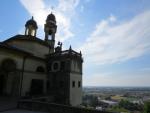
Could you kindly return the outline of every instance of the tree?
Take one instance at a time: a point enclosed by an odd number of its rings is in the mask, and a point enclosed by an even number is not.
[[[149,101],[145,103],[144,106],[144,113],[150,113],[150,101]]]

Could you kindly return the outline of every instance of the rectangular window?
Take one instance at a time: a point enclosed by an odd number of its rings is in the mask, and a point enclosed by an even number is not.
[[[78,81],[78,88],[81,87],[81,81]]]
[[[75,85],[75,81],[72,81],[72,86],[74,89]]]

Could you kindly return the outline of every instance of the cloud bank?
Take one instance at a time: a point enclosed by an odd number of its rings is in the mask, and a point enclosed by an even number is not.
[[[83,46],[82,45],[81,50],[85,53],[86,61],[96,64],[107,64],[120,62],[124,61],[141,56],[150,50],[150,21],[149,23],[150,17],[150,11],[147,11],[143,13],[136,16],[132,19],[122,23],[118,24],[119,23],[115,16],[111,15],[108,19],[100,21],[96,26],[95,29],[87,39]]]

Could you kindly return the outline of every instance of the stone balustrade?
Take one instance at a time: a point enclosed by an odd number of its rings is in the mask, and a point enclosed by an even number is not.
[[[64,105],[57,104],[53,103],[42,102],[36,101],[26,100],[22,100],[18,102],[18,108],[30,110],[35,111],[42,111],[52,113],[110,113],[108,112],[102,111],[91,109],[83,108],[79,107],[75,107]]]

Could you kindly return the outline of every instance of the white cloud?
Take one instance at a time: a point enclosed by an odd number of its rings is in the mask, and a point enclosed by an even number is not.
[[[59,8],[60,10],[60,11],[64,12],[68,12],[68,10],[70,10],[69,13],[73,13],[71,12],[74,11],[74,8],[77,7],[78,3],[79,5],[79,0],[59,0],[58,10]]]
[[[55,10],[54,12],[56,16],[56,19],[58,27],[56,36],[57,36],[56,40],[64,41],[65,40],[74,36],[73,32],[70,30],[71,24],[72,26],[71,20],[75,12],[75,8],[76,8],[79,2],[79,0],[59,0],[59,2],[57,6],[56,5]],[[47,15],[50,13],[50,7],[52,6],[47,6],[45,2],[44,4],[44,0],[20,0],[22,4],[27,10],[30,14],[30,15],[34,16],[35,19],[40,27],[43,29]],[[44,30],[43,31],[44,33]]]
[[[150,50],[150,22],[149,24],[150,16],[150,11],[147,11],[143,13],[138,15],[129,21],[123,22],[125,23],[118,24],[116,17],[112,15],[107,19],[105,20],[103,20],[97,24],[95,29],[80,49],[82,50],[85,55],[86,61],[91,62],[97,64],[103,64],[114,63],[129,60],[129,59],[138,57],[144,54]]]
[[[45,6],[44,2],[42,1],[44,0],[20,0],[20,1],[22,4],[24,6],[31,16],[34,16],[35,20],[37,21],[38,25],[43,26],[44,26],[44,25],[46,18],[46,16],[50,13],[47,11],[49,11]]]
[[[115,16],[111,14],[109,18],[109,19],[111,22],[115,22],[117,20]]]

